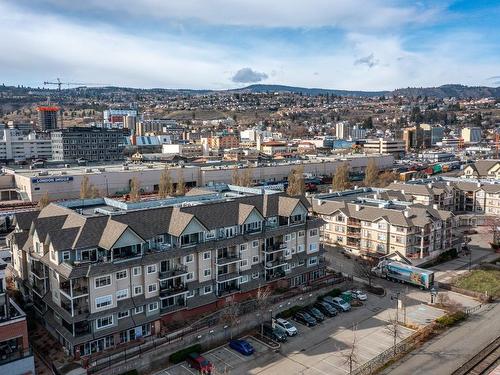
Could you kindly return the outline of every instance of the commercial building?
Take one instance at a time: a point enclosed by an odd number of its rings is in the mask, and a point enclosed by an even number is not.
[[[421,124],[420,126],[424,131],[425,132],[430,132],[430,136],[431,138],[430,145],[434,147],[437,143],[442,142],[444,134],[444,128],[440,126],[433,126],[429,124]]]
[[[38,125],[39,129],[43,131],[57,129],[58,127],[58,114],[61,108],[54,106],[37,106],[38,116]]]
[[[176,154],[188,158],[195,158],[203,156],[203,145],[198,143],[180,143],[178,144],[164,144],[162,147],[162,153],[167,154]]]
[[[21,130],[10,128],[0,129],[1,138],[0,139],[0,160],[5,161],[23,161],[35,159],[52,159],[52,148],[50,134],[38,132],[31,132],[26,135]]]
[[[16,281],[25,297],[31,300],[42,321],[75,358],[86,356],[161,332],[163,324],[175,319],[185,321],[216,310],[225,304],[230,295],[235,302],[247,299],[263,286],[291,288],[310,283],[325,276],[325,265],[319,241],[319,229],[324,222],[308,214],[308,202],[303,198],[291,197],[277,192],[235,187],[230,191],[221,193],[199,190],[188,196],[164,200],[130,203],[107,199],[79,200],[49,205],[41,210],[17,214],[15,230],[8,238],[14,258]]]
[[[178,125],[177,121],[169,119],[155,119],[153,120],[144,120],[140,122],[137,127],[137,135],[144,136],[150,134],[165,135],[169,136],[174,142],[185,138],[184,137],[185,129],[181,126]]]
[[[12,375],[35,374],[34,358],[29,343],[26,315],[14,301],[10,298],[6,292],[5,270],[8,265],[0,258],[0,373]]]
[[[358,126],[360,125],[356,125],[354,126],[353,126],[350,132],[350,139],[352,140],[356,140],[365,139],[366,137],[366,130]]]
[[[267,141],[269,142],[265,142],[261,143],[260,151],[261,151],[266,154],[271,155],[275,155],[281,153],[285,153],[289,150],[288,146],[285,142],[271,141]]]
[[[461,134],[461,139],[462,137],[464,143],[468,143],[468,144],[481,142],[482,138],[482,129],[478,127],[467,127],[462,129]]]
[[[71,127],[51,132],[52,150],[52,159],[56,161],[75,161],[82,159],[91,162],[97,162],[123,160],[124,158],[123,151],[125,147],[125,138],[129,132],[118,129],[111,129],[91,127]]]
[[[358,255],[370,256],[375,258],[397,252],[417,263],[435,258],[444,252],[461,245],[455,235],[456,220],[453,213],[430,206],[417,205],[410,202],[387,199],[387,193],[369,188],[364,188],[328,194],[320,194],[311,199],[313,212],[323,219],[326,223],[322,230],[322,239],[325,243],[340,246]]]
[[[365,143],[363,144],[363,148],[366,153],[391,154],[397,157],[404,155],[405,151],[405,145],[403,141],[399,140],[380,138],[376,139],[367,139]]]
[[[207,143],[210,150],[221,150],[235,148],[239,147],[239,140],[237,136],[232,134],[220,134],[222,135],[217,135],[209,137]]]
[[[29,170],[25,169],[4,167],[5,176],[0,176],[0,185],[5,190],[10,189],[24,196],[27,201],[38,201],[46,192],[53,199],[74,199],[79,197],[80,187],[83,177],[87,176],[90,183],[106,195],[122,195],[129,192],[131,178],[138,177],[142,190],[147,193],[157,191],[161,174],[165,167],[163,163],[151,163],[137,164],[111,164],[92,166],[71,167],[62,169],[58,168],[48,168]],[[187,185],[200,187],[231,183],[234,169],[234,164],[220,162],[218,163],[170,165],[172,181],[176,183],[181,176]],[[379,169],[392,168],[395,158],[391,155],[374,155],[367,156],[358,154],[346,156],[316,158],[300,161],[305,173],[311,176],[331,176],[339,165],[347,162],[353,172],[362,172],[370,160],[374,160]],[[252,166],[253,180],[259,182],[268,182],[283,181],[289,174],[292,169],[297,167],[297,162],[275,161],[273,162],[263,162]]]
[[[405,144],[406,151],[413,150],[419,150],[429,148],[431,147],[432,133],[432,128],[430,125],[426,124],[425,128],[419,125],[412,127],[403,129],[403,140]]]
[[[135,118],[135,120],[128,120],[130,121],[134,121],[134,125],[137,122],[138,111],[134,109],[109,109],[104,111],[103,112],[103,119],[105,124],[121,124],[123,127],[127,123],[126,118],[129,117],[130,119]]]

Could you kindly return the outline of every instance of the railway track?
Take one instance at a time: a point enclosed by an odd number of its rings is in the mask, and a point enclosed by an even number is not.
[[[486,375],[493,371],[496,367],[500,365],[500,337],[497,338],[472,358],[460,368],[451,375]]]

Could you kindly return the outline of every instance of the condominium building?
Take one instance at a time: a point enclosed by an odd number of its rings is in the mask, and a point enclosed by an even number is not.
[[[6,292],[5,271],[7,264],[0,258],[0,374],[18,375],[25,374],[35,374],[34,358],[29,345],[26,315],[14,301],[10,298]]]
[[[48,133],[34,132],[33,131],[26,135],[21,130],[10,128],[0,129],[0,160],[9,161],[23,161],[33,159],[52,159],[52,148],[50,136]]]
[[[257,189],[233,187],[232,191],[221,193],[196,189],[188,196],[164,200],[130,203],[107,199],[69,201],[50,205],[40,210],[16,214],[15,231],[7,238],[13,253],[14,273],[19,287],[27,299],[31,299],[48,328],[74,357],[85,356],[143,337],[160,333],[164,322],[180,318],[185,321],[220,308],[231,294],[238,301],[253,295],[260,286],[296,287],[325,276],[325,266],[319,242],[319,229],[324,221],[308,215],[308,203],[304,198],[290,197],[280,193]]]
[[[129,132],[118,129],[111,129],[91,127],[71,127],[51,132],[52,148],[52,159],[58,161],[75,161],[79,159],[84,159],[91,162],[97,162],[123,160],[123,151],[125,147],[125,138]]]
[[[478,160],[473,163],[468,165],[463,169],[462,178],[483,179],[500,179],[500,160],[494,159],[487,159],[483,160]]]
[[[437,209],[436,207],[413,204],[409,202],[381,199],[375,190],[367,188],[329,194],[319,194],[312,199],[313,212],[323,219],[326,223],[322,230],[322,239],[325,243],[344,247],[354,253],[360,255],[378,257],[397,252],[406,257],[416,261],[433,258],[459,244],[454,238],[455,218],[451,212]]]

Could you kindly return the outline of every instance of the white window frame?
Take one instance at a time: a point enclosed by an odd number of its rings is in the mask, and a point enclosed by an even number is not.
[[[240,277],[240,284],[248,283],[249,282],[249,278],[248,275],[244,275]]]
[[[117,271],[115,274],[115,279],[118,280],[124,279],[128,277],[128,272],[125,268],[125,270]],[[124,276],[118,277],[119,274],[123,274],[124,272]]]
[[[203,253],[203,258],[204,260],[208,260],[211,259],[211,252],[209,251],[207,251]]]
[[[205,285],[203,289],[203,293],[204,295],[209,294],[213,292],[213,288],[212,285]],[[208,291],[207,289],[208,287]]]
[[[135,315],[140,314],[144,312],[144,306],[142,305],[140,306],[135,307],[134,312]]]
[[[259,255],[253,255],[252,260],[252,264],[256,264],[259,263],[260,258]]]
[[[242,259],[240,262],[240,267],[247,267],[248,265],[248,259]]]
[[[101,317],[96,319],[96,330],[98,330],[106,328],[112,326],[114,323],[114,319],[113,315],[108,315],[110,316]],[[109,323],[108,324],[99,326],[99,322],[101,321],[101,323],[103,319],[109,319]]]
[[[109,275],[105,275],[98,277],[97,276],[94,280],[94,283],[95,289],[98,289],[106,287],[112,285],[112,278],[111,274],[107,274]],[[100,280],[105,278],[109,278],[109,283],[104,285],[99,286],[97,285]]]
[[[211,275],[211,269],[204,269],[204,277],[210,277]]]
[[[62,254],[62,260],[64,261],[66,261],[70,260],[71,256],[71,255],[70,251],[63,251]]]
[[[153,302],[148,304],[148,312],[150,312],[155,311],[159,309],[159,303],[157,302]],[[157,307],[151,308],[152,305]]]
[[[133,295],[135,296],[143,294],[143,286],[141,285],[135,285],[137,286],[133,286]],[[136,292],[137,287],[138,288],[140,289],[140,292]]]
[[[142,267],[138,266],[139,267],[134,267],[133,270],[133,276],[138,276],[142,275]]]
[[[95,298],[95,308],[98,309],[103,309],[113,305],[113,296],[111,295],[106,295],[104,296],[100,296]],[[99,306],[100,304],[104,304],[102,303],[106,303],[105,305]]]
[[[194,257],[193,254],[189,254],[184,257],[185,264],[192,263],[194,261]]]
[[[254,240],[253,242],[252,240],[252,246],[253,248],[257,248],[259,246],[259,242],[258,240]]]
[[[118,320],[123,319],[129,317],[130,317],[130,310],[125,310],[123,311],[119,311],[117,314],[117,318]],[[125,313],[126,315],[119,316],[121,315],[119,314],[124,314]]]
[[[157,266],[156,264],[152,264],[147,266],[147,274],[152,274],[157,272]]]
[[[186,281],[189,281],[194,279],[194,272],[188,272],[190,273],[186,274]]]
[[[154,293],[158,291],[158,284],[156,283],[151,283],[153,284],[148,284],[148,293]],[[154,287],[154,290],[151,290],[151,287]]]
[[[116,298],[117,302],[119,300],[127,299],[129,296],[129,289],[127,288],[128,289],[124,289],[116,291],[115,296],[116,294]]]

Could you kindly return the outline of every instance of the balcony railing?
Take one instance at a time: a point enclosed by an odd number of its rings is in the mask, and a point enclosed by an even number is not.
[[[348,219],[347,222],[347,226],[356,227],[361,227],[361,221],[357,220]]]
[[[160,287],[160,299],[171,297],[188,292],[188,289],[186,285],[182,284],[182,285],[168,287],[164,287],[164,288]]]
[[[166,280],[168,279],[182,276],[188,273],[188,268],[186,265],[182,265],[178,264],[180,265],[176,265],[170,269],[161,271],[159,273],[158,279],[161,280]]]
[[[40,279],[41,279],[48,277],[44,275],[44,266],[38,265],[39,266],[35,266],[32,262],[30,269],[33,274]]]
[[[276,259],[278,260],[269,261],[265,263],[265,268],[268,269],[272,269],[285,266],[287,263],[288,262],[284,259]]]
[[[217,282],[225,282],[227,281],[236,279],[240,277],[240,273],[238,272],[229,272],[231,273],[226,273],[218,274],[217,277]]]
[[[227,254],[227,255],[220,257],[219,256],[216,260],[216,264],[220,266],[238,262],[241,261],[241,256],[238,254]]]
[[[269,254],[279,252],[284,250],[287,248],[287,244],[283,242],[277,242],[279,243],[274,243],[276,244],[266,246],[264,252]]]

